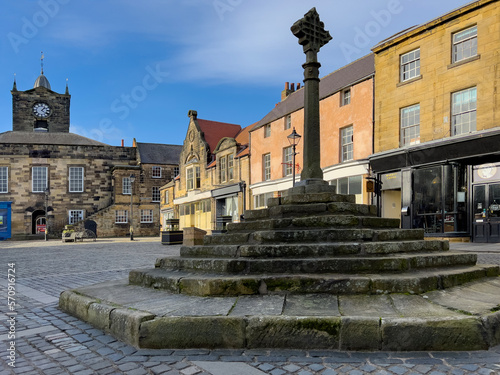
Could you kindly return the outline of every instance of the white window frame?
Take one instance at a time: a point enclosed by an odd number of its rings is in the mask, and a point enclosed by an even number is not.
[[[77,193],[85,191],[84,190],[84,167],[69,167],[68,172],[68,191],[74,193],[72,192]]]
[[[227,160],[226,156],[221,156],[219,162],[219,173],[220,183],[224,183],[227,182]]]
[[[292,125],[291,116],[291,114],[289,114],[285,116],[284,125],[284,130],[286,130],[291,129]]]
[[[228,181],[232,181],[234,178],[234,155],[231,154],[227,156],[228,161],[227,162],[228,180]]]
[[[161,200],[161,198],[160,187],[152,187],[152,202],[160,202]]]
[[[291,146],[283,148],[283,175],[284,177],[292,175],[294,166],[293,163],[293,146]]]
[[[452,117],[451,125],[452,129],[451,133],[454,137],[456,135],[467,134],[476,131],[477,119],[477,87],[473,87],[453,93],[452,92],[451,105],[451,119]],[[465,131],[464,130],[465,125],[467,127]],[[456,130],[460,127],[460,131]]]
[[[160,166],[152,166],[152,178],[162,178],[162,167]]]
[[[476,56],[477,56],[477,25],[465,29],[452,34],[452,63],[456,63],[470,58]]]
[[[346,88],[348,89],[344,89],[341,94],[342,95],[341,100],[341,106],[343,106],[347,105],[351,103],[351,88]]]
[[[418,77],[420,76],[420,48],[418,48],[403,54],[400,57],[400,82],[404,82]]]
[[[131,195],[132,188],[132,184],[130,178],[131,177],[123,177],[122,180],[122,194],[125,195]]]
[[[128,210],[115,210],[115,223],[119,224],[128,223]]]
[[[44,193],[48,186],[48,167],[44,166],[33,166],[32,169],[32,192],[35,193]]]
[[[262,155],[263,165],[263,179],[264,181],[268,181],[271,180],[271,154],[269,153]]]
[[[9,187],[8,170],[8,166],[0,166],[0,193],[8,193],[9,191]]]
[[[140,218],[140,222],[143,223],[152,223],[154,222],[153,217],[153,210],[151,209],[141,209]]]
[[[264,124],[264,138],[269,138],[271,135],[271,126],[270,124],[266,124],[265,126]]]
[[[408,107],[401,108],[400,113],[400,142],[401,146],[411,145],[420,143],[420,104],[416,104]]]
[[[69,210],[68,213],[68,224],[74,224],[84,219],[84,210]]]
[[[170,199],[169,198],[169,192],[167,189],[165,192],[164,198],[165,196],[165,204],[169,204]]]
[[[341,162],[350,161],[354,159],[353,148],[353,125],[351,125],[341,129],[340,133],[341,135]]]

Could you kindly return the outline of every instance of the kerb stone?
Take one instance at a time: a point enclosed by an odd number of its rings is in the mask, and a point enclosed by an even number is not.
[[[109,332],[110,322],[110,313],[117,308],[107,304],[97,303],[92,303],[88,309],[88,323],[99,329],[104,331]]]
[[[88,317],[88,311],[89,307],[95,300],[91,298],[78,294],[72,291],[65,291],[61,293],[59,300],[59,307],[64,311],[82,320],[87,321]]]
[[[241,348],[245,348],[245,330],[246,324],[244,318],[234,317],[219,317],[215,316],[207,317],[185,317],[165,317],[159,318],[142,323],[140,327],[138,346],[142,348]]]
[[[134,346],[139,347],[139,330],[142,323],[154,319],[155,315],[145,312],[122,308],[111,311],[110,318],[110,332],[118,339]]]

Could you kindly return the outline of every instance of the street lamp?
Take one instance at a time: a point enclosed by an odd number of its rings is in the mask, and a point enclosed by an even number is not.
[[[44,191],[45,197],[45,228],[44,235],[45,241],[48,241],[47,233],[48,231],[48,204],[49,194],[50,192],[48,187],[46,187]]]
[[[130,202],[130,240],[133,241],[133,184],[135,180],[135,175],[131,174],[129,178],[130,180],[130,193],[131,197]]]
[[[301,137],[296,131],[293,127],[293,132],[288,136],[287,137],[289,142],[292,147],[292,156],[293,160],[292,161],[293,165],[292,172],[292,186],[295,186],[295,156],[297,155],[296,151],[296,147],[300,141]]]

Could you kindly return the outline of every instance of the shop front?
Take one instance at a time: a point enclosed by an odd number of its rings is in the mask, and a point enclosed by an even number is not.
[[[455,137],[373,155],[370,159],[371,169],[381,183],[380,199],[382,217],[400,217],[401,227],[408,229],[419,228],[423,229],[426,237],[442,237],[451,239],[470,240],[477,242],[500,242],[500,148],[500,133],[498,130],[473,134],[457,138]]]

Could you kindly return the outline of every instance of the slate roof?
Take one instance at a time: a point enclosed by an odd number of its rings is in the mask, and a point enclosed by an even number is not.
[[[57,145],[74,145],[97,146],[110,146],[108,145],[73,133],[57,132],[34,132],[12,131],[8,131],[0,134],[0,143],[21,144],[34,144]]]
[[[183,146],[181,145],[158,144],[154,143],[143,143],[137,142],[137,147],[139,154],[140,162],[144,164],[169,164],[178,165],[179,163],[180,155]]]
[[[235,138],[237,134],[241,131],[241,126],[239,125],[206,120],[200,119],[196,119],[197,122],[200,128],[201,132],[203,132],[205,141],[208,143],[210,149],[210,153],[213,153],[219,141],[224,137]]]
[[[332,95],[337,92],[356,83],[368,78],[375,73],[374,54],[372,53],[353,62],[322,78],[320,82],[319,94],[320,100]],[[276,107],[254,126],[250,131],[253,131],[267,124],[285,116],[304,107],[304,87],[290,94],[287,98],[276,105]]]

